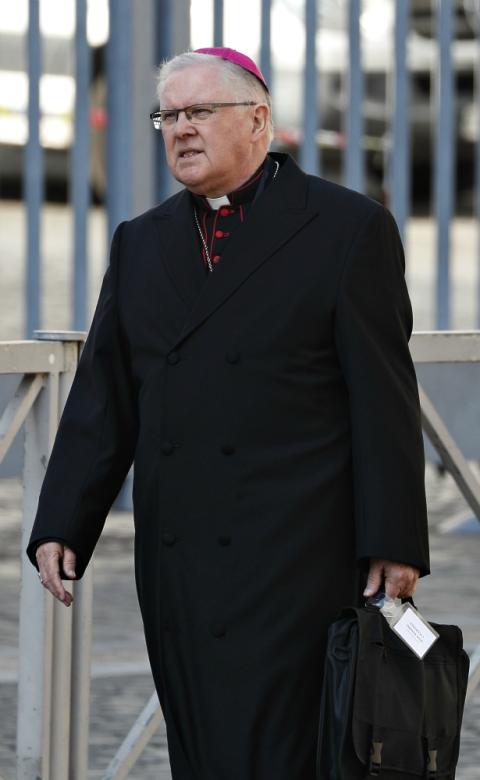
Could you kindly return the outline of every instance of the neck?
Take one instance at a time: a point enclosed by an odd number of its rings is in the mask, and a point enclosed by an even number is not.
[[[224,185],[222,189],[216,189],[213,191],[205,193],[195,193],[204,196],[208,200],[221,198],[234,191],[242,187],[256,172],[265,161],[267,154],[265,154],[262,159],[258,160],[241,176],[231,180],[228,184]]]

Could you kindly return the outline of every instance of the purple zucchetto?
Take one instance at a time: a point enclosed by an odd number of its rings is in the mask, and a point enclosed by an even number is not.
[[[252,59],[246,55],[234,49],[226,47],[209,47],[205,48],[196,49],[194,53],[201,53],[219,57],[229,61],[252,73],[262,84],[268,92],[268,87],[264,77],[260,70]]]

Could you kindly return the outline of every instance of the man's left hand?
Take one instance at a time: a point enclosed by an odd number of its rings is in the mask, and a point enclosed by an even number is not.
[[[374,595],[381,587],[384,581],[386,594],[392,598],[407,598],[413,595],[419,575],[419,570],[411,566],[387,560],[371,559],[367,582],[363,595],[368,598]]]

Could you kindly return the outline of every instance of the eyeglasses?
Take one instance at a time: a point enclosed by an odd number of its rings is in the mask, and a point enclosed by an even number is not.
[[[184,112],[188,121],[196,124],[200,124],[208,121],[216,112],[219,108],[235,106],[253,106],[257,104],[253,101],[246,102],[218,102],[194,105],[178,109],[164,109],[150,114],[155,129],[170,128],[175,125],[181,112]]]

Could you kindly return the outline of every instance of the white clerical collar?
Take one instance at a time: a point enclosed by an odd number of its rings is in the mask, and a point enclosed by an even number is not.
[[[206,198],[206,199],[210,206],[211,210],[217,210],[223,206],[229,206],[230,202],[228,196],[224,195],[216,198]]]

